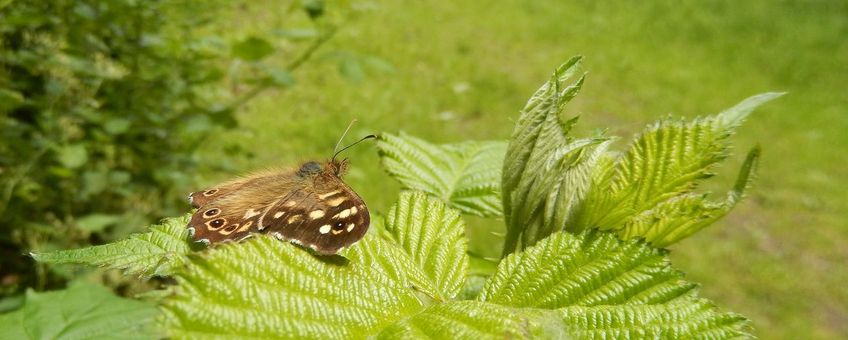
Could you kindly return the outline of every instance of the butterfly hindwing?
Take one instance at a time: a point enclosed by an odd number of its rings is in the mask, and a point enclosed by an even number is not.
[[[266,217],[267,232],[274,236],[300,244],[322,254],[333,254],[361,239],[368,230],[370,219],[369,213],[362,199],[338,179],[322,179],[320,183],[315,183],[316,190],[305,196],[301,202],[282,202],[271,209]]]

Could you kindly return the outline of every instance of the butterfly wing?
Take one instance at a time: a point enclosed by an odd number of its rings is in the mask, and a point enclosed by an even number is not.
[[[293,171],[268,171],[237,180],[222,184],[203,191],[194,192],[190,196],[192,205],[198,208],[189,222],[189,228],[192,228],[194,240],[212,243],[228,240],[240,240],[259,230],[260,222],[265,213],[279,201],[299,192],[296,187],[305,180],[296,176]]]
[[[321,254],[333,254],[361,239],[367,231],[370,223],[370,215],[363,200],[340,179],[339,164],[329,164],[322,169],[316,162],[308,162],[297,171],[270,172],[222,184],[207,190],[192,193],[192,204],[198,207],[189,224],[195,240],[213,243],[230,240],[242,240],[255,232],[266,233],[308,247]]]
[[[316,177],[309,188],[294,198],[282,200],[273,206],[266,215],[262,223],[264,231],[278,238],[288,240],[312,249],[321,254],[335,254],[341,249],[349,246],[363,237],[367,232],[370,222],[370,216],[364,201],[337,176],[329,174]]]
[[[193,192],[188,195],[188,199],[193,208],[200,208],[216,200],[236,192],[243,188],[254,187],[263,187],[266,185],[272,184],[279,175],[271,171],[266,172],[255,175],[237,179],[214,186],[202,191]]]

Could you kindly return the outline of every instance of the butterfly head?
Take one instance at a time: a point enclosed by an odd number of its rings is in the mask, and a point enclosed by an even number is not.
[[[349,163],[346,158],[343,160],[330,160],[322,166],[321,164],[315,161],[310,161],[303,164],[297,171],[297,175],[302,178],[307,178],[317,176],[329,176],[342,177],[347,171]]]

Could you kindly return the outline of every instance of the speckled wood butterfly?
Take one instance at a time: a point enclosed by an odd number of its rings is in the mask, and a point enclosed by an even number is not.
[[[242,240],[250,237],[255,233],[263,233],[307,247],[320,254],[334,254],[362,238],[369,228],[370,216],[365,203],[341,178],[348,165],[347,160],[338,161],[334,159],[340,152],[364,140],[376,137],[371,135],[336,152],[331,160],[323,164],[313,161],[306,162],[296,169],[282,170],[267,170],[214,186],[206,190],[191,193],[188,198],[192,206],[197,208],[188,225],[194,240],[207,243]]]

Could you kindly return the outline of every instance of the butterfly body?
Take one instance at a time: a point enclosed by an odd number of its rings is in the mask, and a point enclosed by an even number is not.
[[[307,162],[297,169],[264,171],[218,185],[203,191],[194,192],[189,195],[190,202],[197,209],[188,225],[193,231],[193,240],[211,243],[242,240],[256,233],[268,234],[312,249],[319,254],[333,254],[361,239],[367,231],[370,221],[370,216],[364,201],[340,179],[347,166],[346,162],[332,160],[322,165],[316,162]]]

